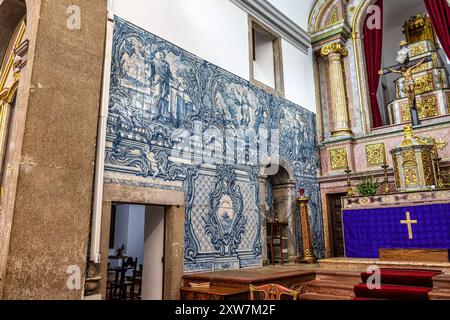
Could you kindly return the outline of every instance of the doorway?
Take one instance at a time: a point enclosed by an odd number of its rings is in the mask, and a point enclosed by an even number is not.
[[[165,217],[165,206],[156,206],[114,203],[111,208],[111,221],[109,246],[107,296],[110,300],[162,300],[164,296],[164,261]]]
[[[269,214],[267,226],[267,251],[269,260],[283,263],[297,260],[297,255],[296,234],[297,234],[295,217],[295,188],[296,182],[291,176],[288,170],[281,165],[276,175],[269,176],[267,184],[270,202],[269,205]]]
[[[330,218],[331,223],[331,227],[333,239],[332,244],[332,251],[333,257],[344,257],[345,255],[344,238],[344,234],[342,220],[342,203],[341,199],[347,195],[343,193],[341,194],[331,194],[327,195]]]

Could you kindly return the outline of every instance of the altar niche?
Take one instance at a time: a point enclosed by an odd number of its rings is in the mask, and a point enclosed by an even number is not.
[[[286,237],[287,247],[283,245],[283,249],[288,251],[283,254],[283,262],[295,262],[298,256],[297,241],[299,231],[297,229],[297,224],[298,218],[296,208],[296,181],[290,170],[282,166],[280,166],[277,174],[268,177],[268,188],[266,188],[269,210],[267,222],[273,221],[286,222],[287,226],[284,231],[283,237]],[[269,246],[270,242],[270,229],[267,225],[268,245],[268,258],[270,254],[270,250]],[[278,261],[277,257],[280,253],[275,252],[274,255],[277,261]]]

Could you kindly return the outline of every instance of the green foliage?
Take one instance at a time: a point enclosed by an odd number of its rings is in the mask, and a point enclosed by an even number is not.
[[[125,244],[122,244],[121,247],[117,248],[116,247],[115,254],[117,257],[121,257],[125,256],[125,255],[127,251]]]
[[[363,179],[363,180],[357,187],[358,193],[362,196],[372,196],[376,195],[377,192],[381,185],[381,183],[376,179],[372,176]]]

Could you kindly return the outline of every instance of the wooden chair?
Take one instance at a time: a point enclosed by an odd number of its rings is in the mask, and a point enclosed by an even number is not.
[[[134,292],[138,300],[141,300],[142,292],[142,276],[143,266],[141,263],[134,276],[134,279],[132,276],[128,276],[127,279],[129,281],[134,281]]]
[[[254,301],[255,300],[266,300],[264,301],[273,300],[298,300],[299,291],[289,289],[283,286],[276,284],[266,284],[268,285],[256,286],[250,286],[250,300]]]
[[[137,258],[134,259],[130,257],[126,258],[123,258],[121,268],[115,268],[114,270],[116,274],[114,280],[109,283],[109,298],[112,299],[127,300],[125,299],[129,298],[134,301],[135,293],[135,288],[137,268]],[[127,273],[131,270],[131,276],[127,278]],[[128,290],[130,292],[130,296],[127,295]]]

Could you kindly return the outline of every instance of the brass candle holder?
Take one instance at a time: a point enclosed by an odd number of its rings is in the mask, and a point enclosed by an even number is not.
[[[351,183],[350,174],[352,171],[347,165],[345,172],[347,176],[347,197],[354,197],[355,195],[355,193],[352,187]]]
[[[388,171],[389,165],[388,165],[385,160],[384,164],[380,167],[384,170],[384,192],[385,194],[389,194],[390,193],[389,182],[388,175]]]
[[[440,163],[442,160],[443,159],[439,157],[439,153],[436,141],[437,140],[433,139],[433,147],[434,159],[436,168],[437,188],[440,189],[445,189],[445,186],[443,178],[441,172]]]

